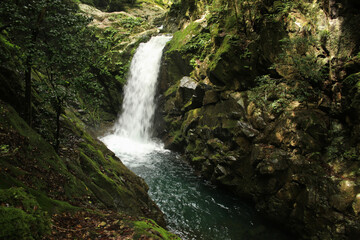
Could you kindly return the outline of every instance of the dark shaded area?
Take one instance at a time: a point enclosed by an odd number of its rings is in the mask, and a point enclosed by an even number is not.
[[[136,3],[136,0],[81,0],[81,2],[95,7],[104,11],[108,11],[110,12],[117,11],[121,11],[125,9],[126,5],[131,4],[133,4],[132,5]]]

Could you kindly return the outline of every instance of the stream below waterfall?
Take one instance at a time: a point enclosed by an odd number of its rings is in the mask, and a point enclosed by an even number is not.
[[[274,240],[288,239],[283,233],[267,224],[265,220],[258,217],[254,209],[235,197],[215,187],[198,177],[187,163],[177,154],[163,148],[161,143],[151,138],[152,122],[155,109],[154,101],[162,51],[166,43],[172,37],[164,36],[158,36],[152,38],[148,43],[141,43],[132,60],[128,81],[125,90],[122,113],[114,127],[112,132],[100,139],[135,173],[143,178],[149,186],[149,195],[157,204],[164,213],[170,230],[178,235],[183,239],[189,239],[220,240],[224,239],[245,240],[255,240],[259,239]]]

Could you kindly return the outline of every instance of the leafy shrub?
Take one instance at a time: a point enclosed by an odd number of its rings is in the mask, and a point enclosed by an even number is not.
[[[137,26],[141,26],[142,21],[143,22],[142,18],[138,18],[129,17],[122,19],[120,22],[122,27],[132,29]]]
[[[326,77],[327,71],[328,70],[325,65],[322,64],[317,57],[314,48],[318,43],[315,39],[310,37],[302,36],[290,39],[287,38],[282,40],[283,47],[283,53],[279,55],[277,63],[276,62],[275,67],[287,68],[287,74],[292,75],[296,78],[306,80],[311,83],[315,84],[319,82]]]

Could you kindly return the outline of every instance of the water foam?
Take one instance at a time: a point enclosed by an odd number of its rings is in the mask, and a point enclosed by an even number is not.
[[[151,139],[151,132],[153,124],[153,118],[155,110],[155,99],[157,80],[159,72],[162,53],[164,47],[171,37],[167,36],[157,36],[152,38],[146,43],[141,43],[134,56],[131,63],[129,77],[126,85],[124,89],[124,98],[122,108],[122,113],[113,128],[113,133],[99,139],[104,142],[116,155],[120,157],[124,155],[136,157],[134,160],[142,162],[143,156],[154,151],[164,151],[163,144]]]

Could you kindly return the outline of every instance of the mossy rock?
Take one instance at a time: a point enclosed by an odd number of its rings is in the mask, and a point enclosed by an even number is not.
[[[33,196],[25,192],[24,188],[11,188],[9,189],[0,189],[0,239],[40,239],[50,231],[50,222],[48,217],[45,212],[42,211],[40,205]]]
[[[106,146],[91,136],[85,129],[84,123],[71,111],[67,111],[67,115],[62,116],[63,139],[64,143],[60,145],[62,158],[55,152],[52,146],[26,124],[11,107],[1,102],[0,107],[0,130],[1,146],[5,146],[1,152],[0,161],[2,168],[0,172],[0,188],[8,188],[14,186],[23,187],[34,195],[40,204],[46,207],[47,211],[54,212],[72,209],[71,205],[86,206],[90,204],[96,208],[105,209],[115,209],[120,212],[141,217],[146,216],[154,219],[161,225],[165,225],[163,214],[147,194],[148,187],[144,181],[125,167]]]
[[[79,161],[73,163],[68,167],[75,173],[74,175],[83,181],[85,185],[96,197],[102,203],[109,208],[114,208],[125,213],[137,216],[146,216],[155,220],[161,225],[166,225],[160,210],[150,198],[147,194],[148,187],[144,180],[137,176],[126,167],[105,145],[88,134],[80,119],[76,117],[73,111],[69,110],[64,118],[64,123],[66,128],[70,129],[70,133],[75,133],[78,138],[83,140],[73,147],[79,154]]]
[[[180,240],[180,238],[174,234],[173,234],[166,230],[161,227],[152,220],[148,219],[142,219],[141,221],[137,221],[132,224],[134,224],[135,234],[134,233],[133,239],[142,239],[146,238],[146,239],[167,240]]]
[[[253,58],[254,54],[250,46],[244,49],[240,49],[236,46],[240,44],[240,40],[238,40],[236,36],[227,35],[220,46],[213,55],[210,56],[209,60],[207,74],[211,82],[216,85],[221,86],[225,86],[229,89],[240,90],[245,90],[254,85],[255,73],[255,63]]]

